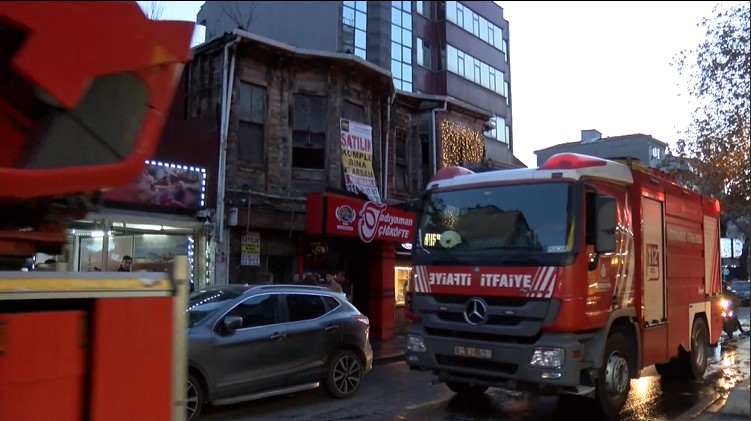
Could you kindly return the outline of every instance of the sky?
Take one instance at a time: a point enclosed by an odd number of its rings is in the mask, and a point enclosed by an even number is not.
[[[641,133],[650,135],[673,146],[689,124],[692,107],[685,82],[670,63],[679,52],[696,48],[703,39],[703,33],[697,26],[703,17],[710,17],[716,1],[639,2],[635,1],[542,2],[538,1],[496,1],[504,10],[504,18],[509,21],[509,52],[511,83],[514,154],[529,167],[537,166],[535,151],[557,144],[580,140],[580,130],[593,129],[600,131],[604,137]],[[163,1],[163,19],[194,21],[203,1]],[[199,25],[193,43],[202,42],[204,30]],[[137,2],[147,6],[153,2]]]

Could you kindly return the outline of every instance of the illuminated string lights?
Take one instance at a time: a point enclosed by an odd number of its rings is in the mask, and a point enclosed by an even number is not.
[[[484,156],[484,138],[482,132],[470,128],[460,123],[448,120],[441,120],[439,130],[440,130],[442,167],[461,165],[468,163],[480,163]]]

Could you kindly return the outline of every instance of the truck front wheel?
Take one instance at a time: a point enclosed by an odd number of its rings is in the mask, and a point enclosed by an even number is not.
[[[631,347],[625,335],[621,332],[616,331],[609,336],[606,343],[603,361],[603,366],[599,371],[599,375],[596,384],[596,394],[602,413],[612,419],[616,419],[626,402],[630,389],[630,371],[629,366],[632,362]]]
[[[480,395],[484,393],[488,388],[487,386],[470,384],[461,382],[446,382],[447,386],[450,390],[458,395],[470,397]]]

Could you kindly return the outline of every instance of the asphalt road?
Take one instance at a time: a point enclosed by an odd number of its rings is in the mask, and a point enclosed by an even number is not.
[[[504,420],[564,420],[601,419],[592,408],[594,402],[585,399],[575,407],[560,408],[557,397],[536,397],[528,399],[520,393],[491,388],[483,397],[471,400],[460,400],[443,385],[429,386],[433,377],[431,372],[410,371],[402,361],[376,366],[368,375],[358,395],[348,400],[333,400],[321,389],[222,407],[207,407],[200,421],[239,421],[262,420],[319,421],[391,421],[469,421]],[[674,420],[703,408],[728,389],[749,376],[749,339],[747,334],[739,338],[736,332],[734,339],[723,338],[723,343],[712,356],[704,380],[696,382],[673,382],[661,380],[652,367],[643,370],[641,379],[632,380],[632,391],[621,419],[625,421],[647,421]],[[739,314],[745,328],[749,330],[749,307],[740,308]]]

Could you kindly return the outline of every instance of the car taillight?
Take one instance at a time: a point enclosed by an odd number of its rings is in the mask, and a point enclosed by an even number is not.
[[[369,327],[369,320],[367,316],[363,315],[358,315],[354,317],[355,320]]]

